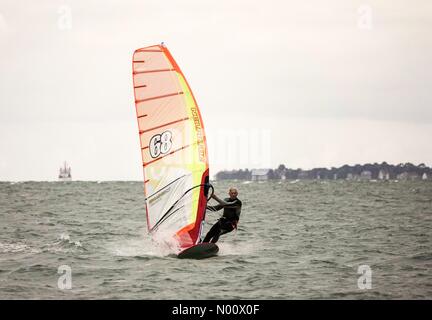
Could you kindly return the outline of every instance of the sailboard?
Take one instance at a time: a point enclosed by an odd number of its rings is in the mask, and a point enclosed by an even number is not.
[[[145,204],[148,230],[153,240],[160,244],[166,245],[177,254],[182,252],[199,244],[204,223],[209,186],[209,169],[206,139],[202,118],[196,101],[185,77],[167,47],[162,44],[141,48],[134,51],[132,64],[135,104],[138,123],[143,168]],[[193,257],[198,258],[203,255],[210,256],[208,251],[196,249]],[[212,252],[216,255],[217,251],[214,247]]]
[[[214,243],[201,243],[186,249],[182,251],[178,254],[178,258],[183,259],[202,259],[216,255],[219,250],[218,246]]]

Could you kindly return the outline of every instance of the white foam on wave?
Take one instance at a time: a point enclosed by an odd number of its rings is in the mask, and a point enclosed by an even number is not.
[[[83,245],[82,244],[79,240],[75,241],[71,240],[70,235],[67,233],[61,233],[57,241],[53,243],[48,245],[47,247],[49,251],[57,252],[58,251],[62,252],[70,250],[70,249],[70,247],[84,249]],[[67,248],[68,246],[69,248],[69,249],[65,249],[65,244]]]
[[[146,239],[140,238],[134,239],[128,239],[108,246],[108,248],[115,256],[126,257],[149,256],[163,257],[174,253],[170,249],[156,244]]]
[[[70,237],[67,233],[64,233],[60,234],[60,240],[70,241]]]
[[[173,246],[169,244],[164,244],[156,241],[149,236],[143,229],[142,236],[134,238],[125,239],[114,243],[108,246],[108,250],[112,252],[116,256],[130,257],[143,256],[153,256],[162,257],[178,253],[178,250],[173,248]]]
[[[30,248],[28,245],[21,243],[1,243],[0,241],[0,253],[16,253],[25,251],[29,249]]]
[[[25,252],[34,253],[40,253],[41,251],[37,249],[35,249],[25,243],[19,242],[21,243],[4,243],[0,242],[0,253],[21,253]]]
[[[0,253],[31,253],[35,254],[40,253],[46,250],[50,252],[64,252],[69,251],[71,247],[76,248],[80,248],[84,249],[82,243],[79,241],[71,241],[70,236],[66,233],[61,233],[57,241],[47,244],[41,246],[43,247],[37,248],[33,247],[27,244],[25,240],[20,242],[0,242]]]
[[[218,242],[217,244],[220,250],[219,253],[220,256],[231,255],[242,255],[240,256],[254,254],[260,252],[262,247],[262,243],[246,242]]]
[[[114,243],[110,243],[107,248],[113,255],[121,257],[138,257],[143,256],[165,257],[178,254],[181,250],[175,247],[174,243],[159,242],[143,231],[142,236],[138,237],[121,240]],[[217,244],[220,250],[218,254],[222,256],[227,255],[250,255],[259,252],[263,246],[261,242],[257,243],[251,242],[241,242],[235,241],[235,235],[225,242],[218,242]]]

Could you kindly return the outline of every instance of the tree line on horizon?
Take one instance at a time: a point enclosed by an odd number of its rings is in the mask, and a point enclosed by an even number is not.
[[[267,170],[266,174],[268,179],[343,179],[348,179],[357,177],[366,176],[370,179],[396,179],[402,175],[406,175],[407,178],[420,178],[426,174],[429,179],[432,177],[432,168],[429,167],[422,163],[417,166],[411,163],[401,163],[397,165],[392,165],[385,162],[380,164],[376,163],[371,164],[369,163],[363,165],[357,164],[352,166],[348,165],[344,165],[340,167],[322,168],[315,168],[308,170],[286,168],[283,164],[274,169],[258,169],[261,170]],[[237,170],[221,171],[216,174],[216,180],[230,180],[234,179],[243,180],[252,180],[252,174],[255,169],[251,170],[247,169],[241,169]]]

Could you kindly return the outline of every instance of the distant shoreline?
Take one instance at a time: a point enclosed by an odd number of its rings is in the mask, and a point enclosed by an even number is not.
[[[366,180],[432,180],[432,168],[428,167],[424,164],[415,165],[411,163],[401,163],[397,165],[388,164],[386,161],[380,164],[376,163],[371,164],[369,163],[362,165],[358,164],[354,165],[344,165],[340,167],[324,168],[315,168],[308,170],[287,168],[282,164],[275,169],[266,168],[264,169],[245,169],[225,171],[218,172],[215,176],[216,180],[249,180],[253,181],[272,180]]]

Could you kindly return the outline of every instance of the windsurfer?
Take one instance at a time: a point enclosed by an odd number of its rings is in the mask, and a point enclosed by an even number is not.
[[[225,234],[237,229],[237,225],[240,217],[242,202],[237,198],[238,194],[238,190],[235,188],[229,188],[229,197],[222,200],[213,193],[212,198],[216,200],[219,204],[215,206],[207,206],[207,209],[211,211],[218,211],[224,209],[222,217],[215,223],[204,238],[203,242],[209,242],[216,243],[221,235]]]

